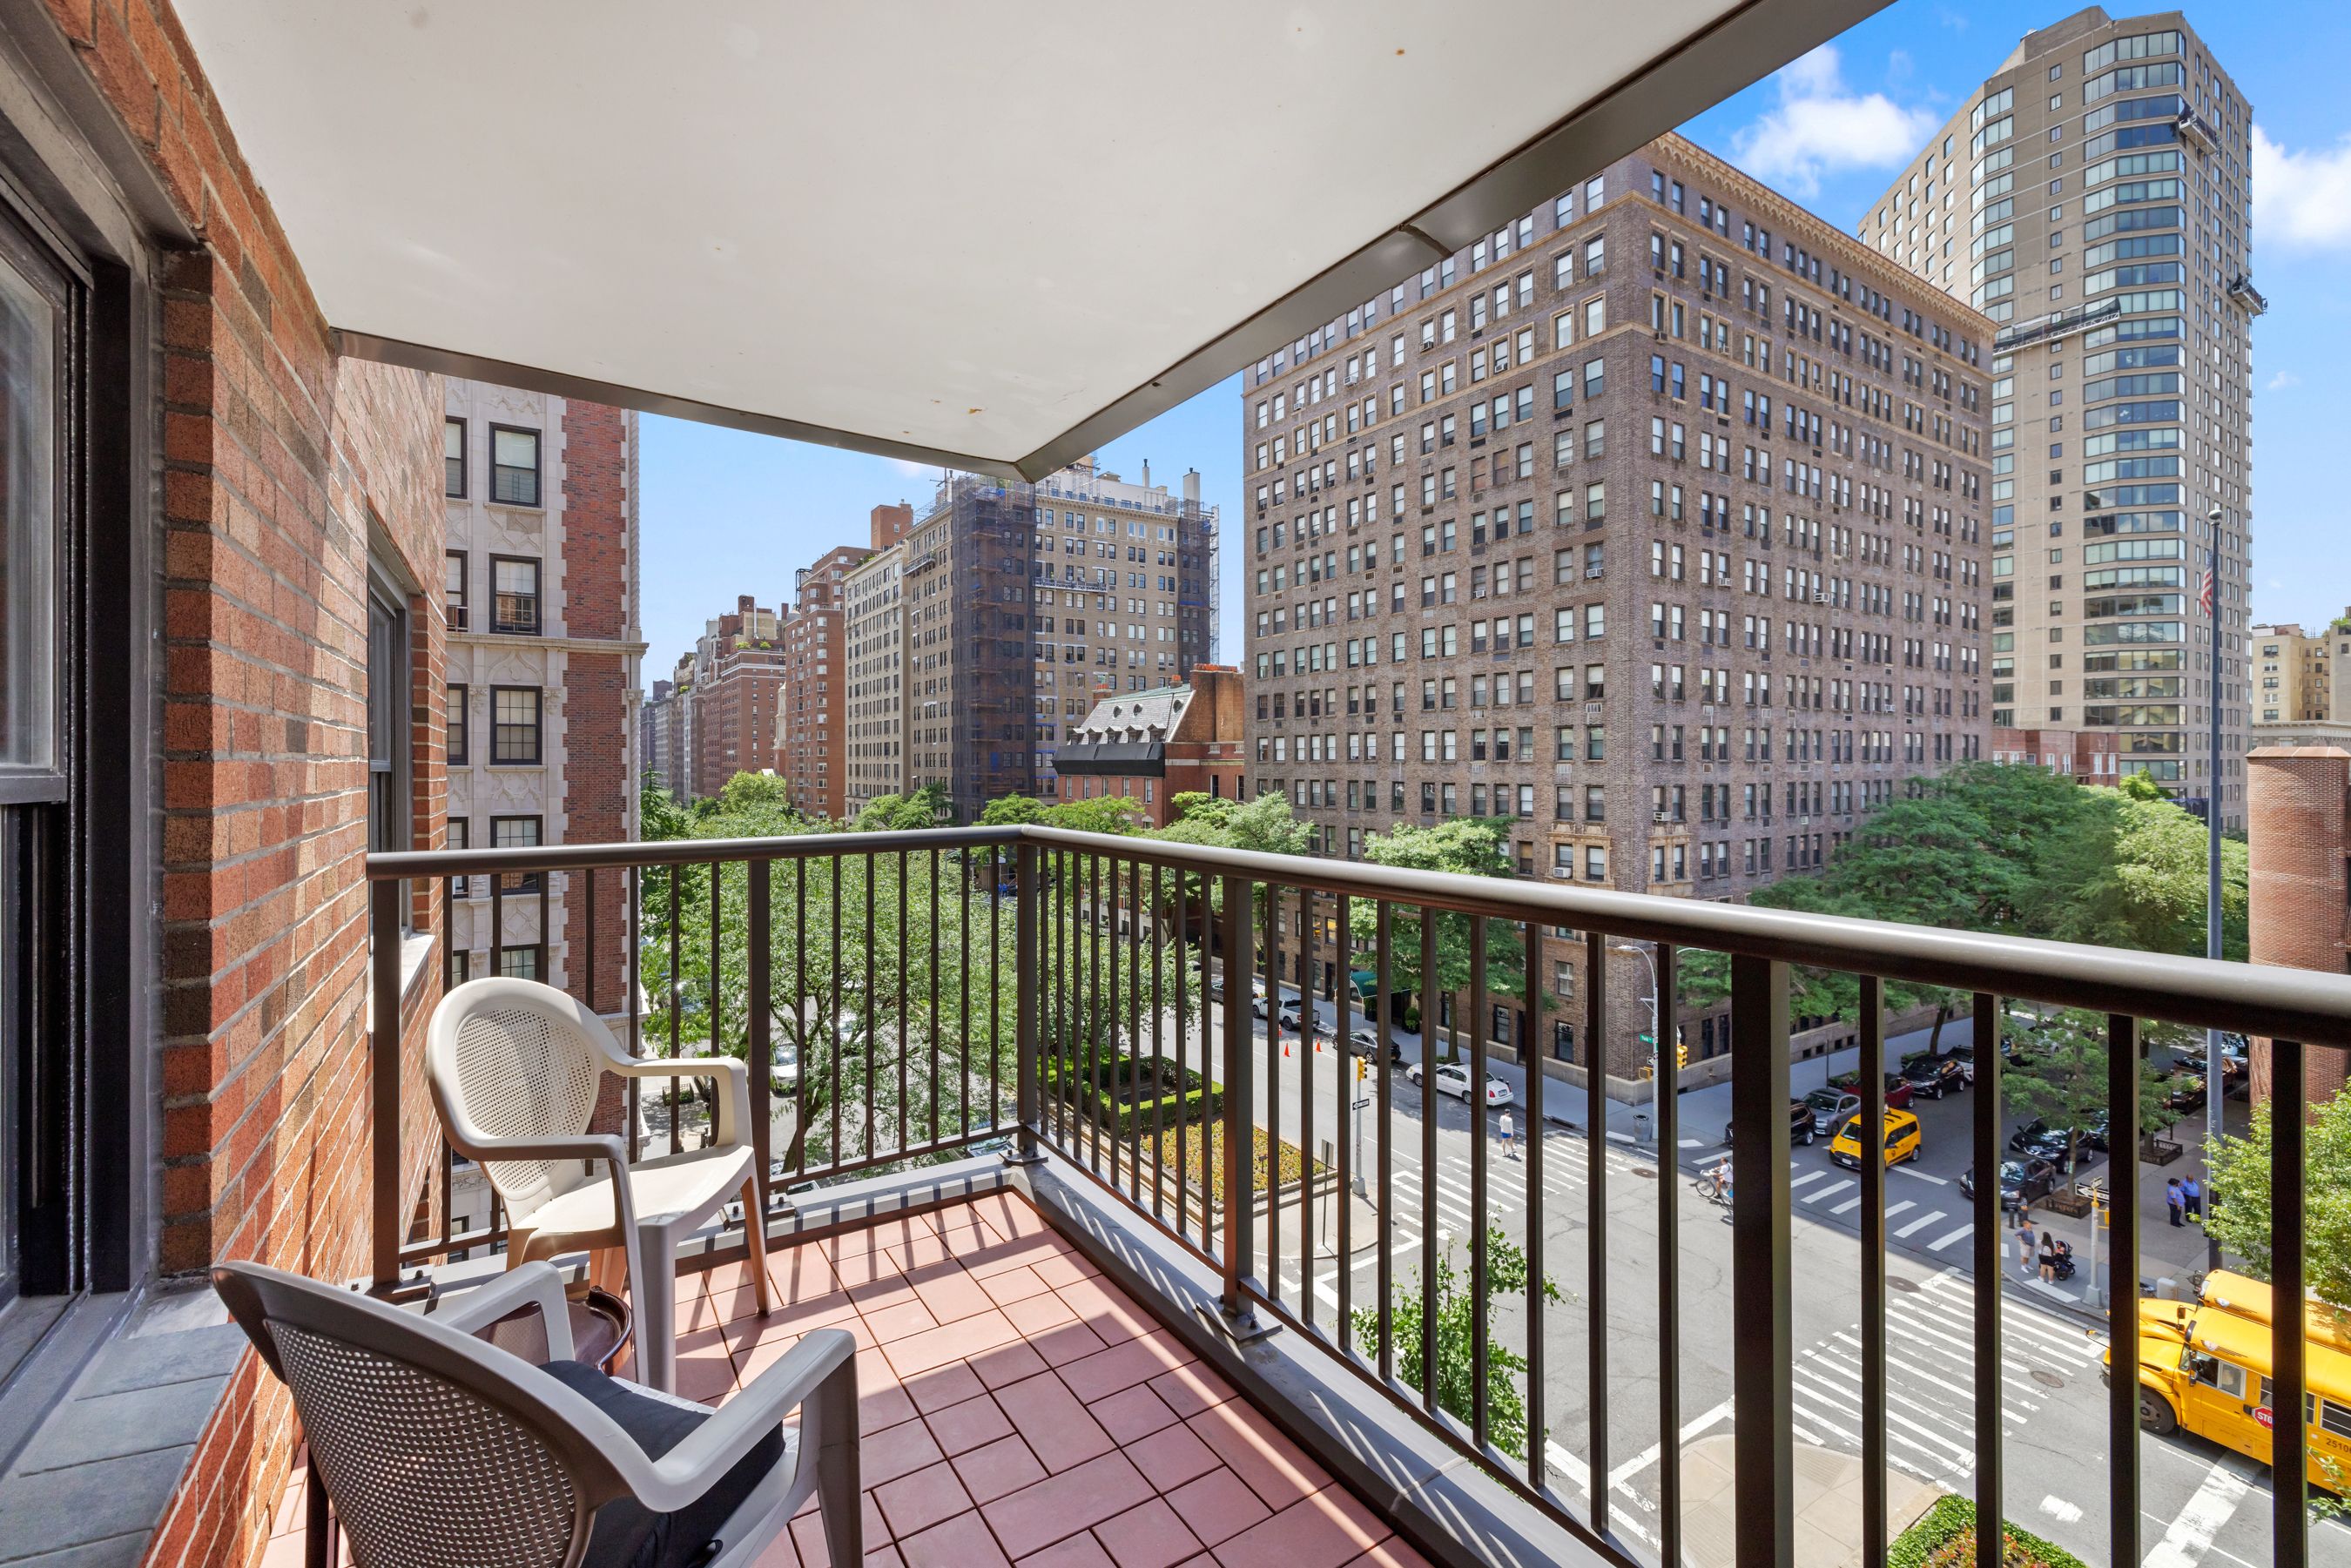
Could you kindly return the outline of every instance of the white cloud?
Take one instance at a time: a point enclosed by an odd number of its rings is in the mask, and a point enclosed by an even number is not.
[[[2279,371],[2265,384],[2264,390],[2273,391],[2281,391],[2300,384],[2301,377],[2288,371]]]
[[[2273,141],[2258,123],[2252,129],[2254,234],[2262,245],[2281,244],[2298,248],[2321,248],[2351,240],[2351,136],[2323,151],[2292,152]]]
[[[1929,108],[1904,108],[1882,92],[1855,93],[1843,80],[1840,55],[1834,46],[1823,44],[1777,73],[1780,104],[1733,135],[1734,160],[1748,171],[1801,198],[1817,194],[1823,175],[1847,170],[1898,166],[1917,152],[1940,121]]]

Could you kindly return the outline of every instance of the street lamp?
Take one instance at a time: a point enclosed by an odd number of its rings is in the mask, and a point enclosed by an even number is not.
[[[1611,944],[1610,952],[1640,956],[1647,967],[1651,980],[1651,990],[1647,1001],[1651,1016],[1652,1027],[1650,1033],[1653,1059],[1662,1048],[1658,1000],[1658,977],[1654,956],[1649,948],[1628,943]]]

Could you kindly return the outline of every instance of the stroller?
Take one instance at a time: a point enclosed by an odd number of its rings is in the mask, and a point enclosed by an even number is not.
[[[2044,1244],[2038,1261],[2048,1270],[2049,1277],[2061,1281],[2073,1278],[2077,1269],[2071,1245],[2061,1239],[2050,1238]]]

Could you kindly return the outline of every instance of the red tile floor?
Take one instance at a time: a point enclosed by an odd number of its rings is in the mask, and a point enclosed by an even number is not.
[[[814,1327],[845,1328],[858,1343],[867,1568],[1423,1568],[1424,1561],[1374,1511],[1295,1447],[1148,1312],[1098,1273],[1019,1196],[1003,1193],[831,1239],[770,1252],[768,1269],[778,1291],[770,1316],[758,1318],[744,1263],[680,1281],[679,1393],[717,1404]],[[812,1500],[759,1568],[830,1568],[823,1533]],[[290,1481],[265,1568],[299,1568],[301,1486]]]

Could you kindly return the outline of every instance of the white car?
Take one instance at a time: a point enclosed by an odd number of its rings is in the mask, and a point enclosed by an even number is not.
[[[1458,1063],[1441,1063],[1435,1070],[1437,1092],[1467,1100],[1470,1097],[1472,1079],[1468,1069]],[[1505,1106],[1514,1103],[1514,1094],[1510,1083],[1489,1073],[1484,1085],[1484,1103],[1489,1109]],[[1409,1082],[1419,1085],[1423,1081],[1422,1064],[1416,1063],[1407,1071]]]

